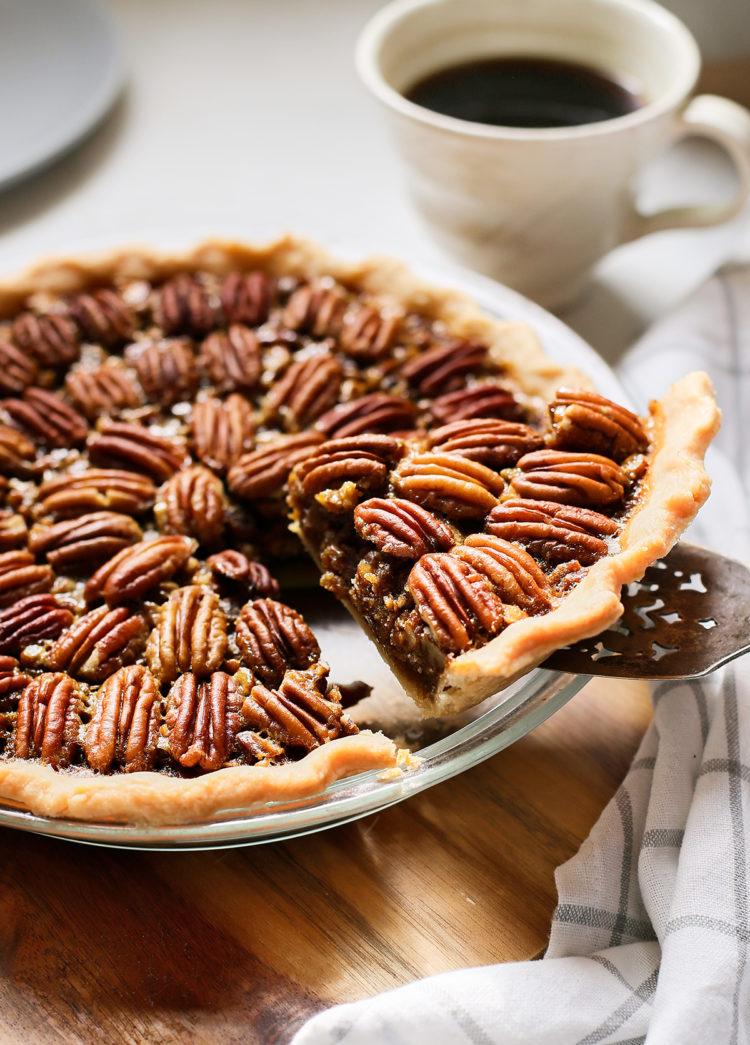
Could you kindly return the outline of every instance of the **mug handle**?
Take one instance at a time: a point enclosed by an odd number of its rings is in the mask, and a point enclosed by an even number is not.
[[[726,203],[689,205],[665,209],[651,214],[644,214],[633,205],[629,217],[626,221],[623,242],[628,242],[651,233],[668,229],[705,227],[723,223],[738,215],[750,193],[750,111],[734,101],[716,95],[700,95],[690,101],[680,115],[676,139],[692,136],[704,137],[716,142],[726,151],[735,166],[740,182],[736,196]]]

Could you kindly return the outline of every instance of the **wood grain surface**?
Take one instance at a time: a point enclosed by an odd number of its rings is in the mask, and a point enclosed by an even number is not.
[[[306,1017],[328,1004],[359,998],[422,976],[468,965],[537,957],[545,947],[555,901],[554,868],[575,852],[624,775],[649,719],[650,706],[645,685],[598,679],[529,736],[477,768],[389,810],[334,830],[284,843],[233,850],[187,853],[148,853],[98,849],[2,829],[0,835],[0,1041],[11,1043],[139,1043],[287,1042]]]

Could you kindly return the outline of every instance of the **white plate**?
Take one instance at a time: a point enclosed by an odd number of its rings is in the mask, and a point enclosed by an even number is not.
[[[4,188],[50,162],[79,141],[107,112],[119,93],[122,83],[122,58],[113,21],[107,12],[91,0],[0,0],[0,108],[0,188]]]

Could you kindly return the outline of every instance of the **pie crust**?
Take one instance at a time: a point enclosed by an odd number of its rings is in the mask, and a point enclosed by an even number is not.
[[[673,387],[660,403],[653,403],[647,425],[650,447],[638,497],[618,537],[618,551],[598,560],[560,604],[549,613],[517,620],[481,646],[448,658],[429,692],[414,686],[380,644],[380,651],[428,713],[441,715],[455,713],[491,695],[543,660],[552,650],[605,629],[621,615],[620,586],[639,578],[649,564],[668,552],[709,494],[709,481],[702,464],[704,452],[719,425],[719,415],[706,374],[691,374]],[[380,258],[353,264],[334,259],[312,244],[287,237],[261,248],[214,240],[182,253],[161,253],[138,247],[76,258],[50,258],[0,285],[0,322],[15,315],[32,296],[80,294],[115,282],[143,280],[155,285],[182,273],[209,273],[218,277],[259,269],[271,276],[313,281],[330,277],[350,291],[438,324],[456,337],[484,344],[507,384],[531,401],[552,400],[560,386],[591,389],[591,381],[576,369],[562,367],[547,358],[532,330],[525,323],[497,321],[487,316],[463,294],[426,285],[398,262]],[[314,795],[344,774],[397,766],[397,747],[383,735],[363,732],[325,742],[298,761],[273,766],[233,765],[187,779],[150,771],[106,775],[74,766],[62,772],[38,760],[0,759],[0,798],[21,804],[38,815],[156,824],[193,822],[262,805]]]

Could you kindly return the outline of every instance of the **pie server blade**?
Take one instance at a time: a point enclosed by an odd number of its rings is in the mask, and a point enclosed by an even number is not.
[[[622,595],[624,614],[609,630],[554,652],[544,663],[543,667],[570,673],[623,678],[648,679],[694,678],[703,676],[750,650],[750,571],[740,563],[688,542],[680,542],[667,556],[647,569],[641,581],[626,585]]]

